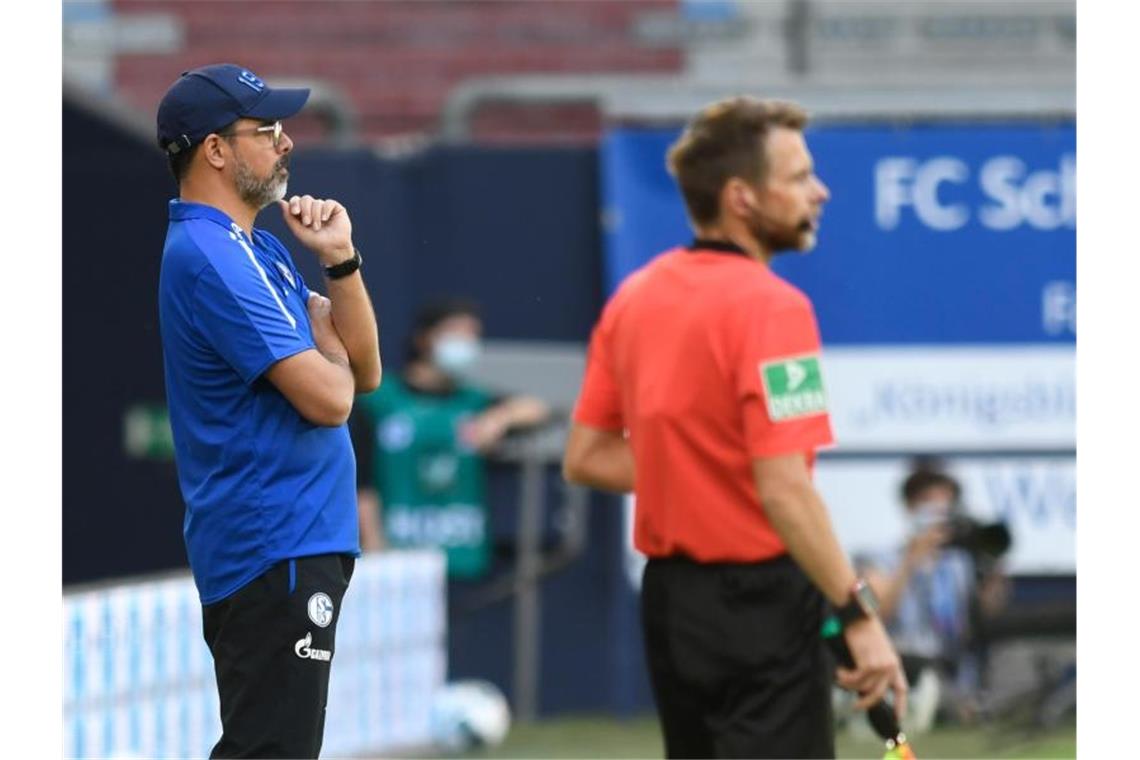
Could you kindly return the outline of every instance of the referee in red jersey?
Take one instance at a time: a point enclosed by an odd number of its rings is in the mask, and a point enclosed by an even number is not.
[[[642,626],[649,670],[668,757],[834,757],[830,686],[833,679],[863,695],[858,705],[864,709],[892,690],[897,713],[904,714],[907,687],[898,658],[877,615],[875,597],[854,572],[833,531],[826,508],[811,480],[815,450],[833,442],[820,366],[820,339],[810,299],[769,269],[771,257],[784,250],[811,250],[828,190],[817,177],[802,132],[807,115],[794,104],[737,97],[711,105],[697,115],[668,153],[668,165],[682,192],[696,237],[689,246],[666,251],[626,279],[605,307],[590,342],[587,366],[562,466],[567,480],[612,491],[636,493],[635,544],[648,558],[641,593]],[[833,672],[819,632],[828,604],[838,612],[857,668]]]

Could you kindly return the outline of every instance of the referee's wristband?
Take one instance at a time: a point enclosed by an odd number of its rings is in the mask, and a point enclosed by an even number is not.
[[[324,275],[331,280],[347,277],[360,269],[362,264],[362,257],[358,249],[353,247],[354,254],[352,258],[341,263],[323,268]]]

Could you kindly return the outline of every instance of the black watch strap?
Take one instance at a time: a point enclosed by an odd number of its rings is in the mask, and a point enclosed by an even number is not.
[[[360,269],[362,262],[362,257],[358,249],[354,248],[354,254],[352,258],[336,265],[328,266],[323,269],[325,276],[329,279],[339,279],[350,275]]]
[[[877,616],[879,604],[877,597],[868,583],[864,579],[859,579],[852,588],[847,601],[843,606],[836,609],[836,614],[843,626],[846,627],[852,623]]]

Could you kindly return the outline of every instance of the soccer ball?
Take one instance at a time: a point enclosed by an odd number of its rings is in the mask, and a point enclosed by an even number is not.
[[[480,680],[467,680],[450,683],[444,686],[432,697],[430,721],[432,741],[449,752],[461,752],[480,747],[495,746],[501,743],[507,734],[510,723],[510,711],[506,700],[501,691],[492,683]]]

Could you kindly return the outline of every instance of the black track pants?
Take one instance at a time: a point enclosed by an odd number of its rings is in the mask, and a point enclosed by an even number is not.
[[[834,734],[830,697],[833,673],[820,634],[825,600],[794,562],[786,556],[756,564],[701,564],[683,558],[651,559],[645,569],[641,599],[643,632],[651,680],[669,758],[834,758]]]
[[[341,604],[356,562],[351,556],[335,554],[306,557],[280,562],[232,595],[203,609],[204,636],[214,658],[220,701],[223,735],[211,752],[211,758],[317,758],[323,737],[331,661],[335,650],[335,632]]]

